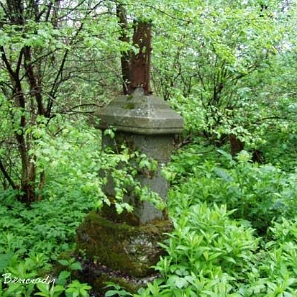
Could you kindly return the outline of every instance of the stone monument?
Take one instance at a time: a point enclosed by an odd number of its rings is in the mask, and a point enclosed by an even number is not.
[[[167,102],[151,94],[149,86],[150,40],[151,23],[140,22],[135,31],[133,41],[139,49],[139,53],[131,55],[130,68],[131,75],[127,94],[115,98],[106,106],[98,111],[97,115],[100,120],[99,129],[104,130],[110,128],[115,128],[115,135],[113,139],[103,133],[103,147],[110,147],[117,152],[123,144],[131,150],[136,150],[145,154],[149,158],[157,161],[157,169],[152,173],[145,171],[139,173],[136,177],[142,187],[147,187],[157,194],[166,202],[168,184],[166,180],[161,174],[162,167],[170,160],[174,142],[174,136],[183,131],[183,118],[170,108]],[[163,252],[158,243],[165,239],[164,233],[171,231],[171,224],[168,219],[166,210],[160,210],[147,201],[140,201],[136,195],[126,196],[125,200],[135,208],[132,214],[125,213],[118,216],[113,209],[105,207],[100,213],[93,212],[87,216],[84,222],[77,231],[77,248],[85,251],[87,257],[94,259],[103,267],[107,267],[109,271],[117,271],[138,279],[148,277],[154,272],[152,266],[156,264]],[[114,194],[113,184],[111,180],[105,188],[106,195],[111,198]],[[102,273],[103,279],[107,278],[106,274]],[[93,282],[103,282],[97,278]],[[108,171],[104,174],[109,175]]]

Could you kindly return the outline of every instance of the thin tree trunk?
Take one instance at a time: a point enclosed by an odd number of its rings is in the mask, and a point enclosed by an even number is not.
[[[122,76],[123,94],[126,94],[125,95],[129,93],[130,75],[130,60],[131,54],[129,51],[123,52],[125,51],[121,52],[121,64]],[[128,23],[124,6],[122,4],[118,4],[116,8],[116,11],[118,19],[121,29],[121,34],[119,38],[120,41],[123,42],[129,43],[130,41],[127,33],[128,27]]]

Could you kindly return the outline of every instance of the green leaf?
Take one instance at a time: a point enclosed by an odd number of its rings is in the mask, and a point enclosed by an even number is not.
[[[75,262],[71,264],[69,268],[72,270],[82,270],[82,267],[80,263],[79,262]]]
[[[63,266],[69,266],[69,264],[70,264],[68,260],[62,259],[63,260],[58,260],[59,263]]]
[[[4,271],[4,270],[8,265],[13,255],[13,253],[10,253],[6,254],[0,254],[0,273]]]

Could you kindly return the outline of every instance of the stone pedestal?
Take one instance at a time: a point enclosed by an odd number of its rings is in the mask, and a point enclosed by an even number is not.
[[[112,207],[106,207],[99,213],[90,213],[77,231],[77,250],[83,250],[88,259],[97,261],[96,271],[106,269],[113,272],[99,273],[92,282],[93,285],[107,279],[115,281],[110,275],[126,274],[125,279],[134,278],[134,283],[143,283],[143,279],[150,278],[153,272],[152,268],[158,261],[160,256],[164,252],[158,243],[163,241],[166,237],[165,233],[169,233],[172,227],[167,217],[166,209],[162,211],[146,201],[140,201],[137,196],[127,195],[125,198],[127,202],[133,205],[134,209],[133,213],[125,213],[118,215]],[[104,130],[110,128],[115,128],[115,137],[111,138],[103,133],[103,147],[111,147],[115,152],[120,151],[123,144],[131,150],[146,154],[147,157],[157,161],[157,169],[153,172],[142,170],[136,177],[141,186],[146,187],[155,192],[165,201],[167,197],[168,185],[166,180],[161,174],[162,167],[170,160],[175,134],[181,133],[183,129],[183,120],[180,115],[170,109],[169,105],[159,98],[149,95],[145,95],[142,89],[138,89],[131,95],[118,96],[108,105],[97,112],[101,123],[97,128]],[[114,195],[113,184],[111,180],[104,190],[109,198]],[[109,172],[105,172],[106,175],[110,177]]]
[[[155,173],[145,172],[138,175],[137,179],[143,186],[147,186],[152,191],[156,193],[165,201],[167,196],[168,186],[166,179],[161,174],[161,169],[170,159],[173,147],[174,136],[182,132],[183,128],[183,121],[182,117],[171,109],[168,103],[155,96],[149,95],[144,95],[142,89],[137,89],[133,94],[120,96],[116,98],[107,106],[98,112],[98,116],[100,120],[99,128],[103,130],[109,128],[115,128],[115,138],[111,139],[108,135],[103,135],[103,147],[110,147],[115,151],[119,151],[123,144],[133,151],[138,151],[145,154],[149,158],[158,162],[158,167]],[[134,206],[134,213],[140,224],[145,224],[155,220],[166,219],[166,211],[161,211],[157,209],[151,204],[145,201],[139,201],[138,197],[127,196],[126,201]],[[108,196],[114,196],[113,183],[109,183],[106,188],[105,191]]]

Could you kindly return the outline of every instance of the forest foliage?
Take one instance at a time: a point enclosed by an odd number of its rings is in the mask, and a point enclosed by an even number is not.
[[[185,130],[178,140],[173,157],[163,173],[171,185],[168,201],[169,212],[175,227],[167,242],[161,243],[168,255],[162,258],[155,268],[161,277],[133,296],[297,296],[296,229],[296,145],[297,141],[296,32],[297,4],[295,0],[272,1],[256,0],[235,1],[212,0],[202,1],[171,0],[119,1],[69,0],[0,0],[0,199],[1,203],[0,272],[13,274],[23,278],[31,278],[47,274],[61,253],[73,248],[76,229],[88,211],[109,202],[102,190],[102,185],[107,181],[99,174],[100,170],[112,170],[117,183],[117,208],[119,212],[132,207],[122,202],[125,187],[134,183],[130,160],[133,156],[126,150],[119,154],[101,150],[101,131],[94,129],[95,111],[121,92],[126,83],[123,68],[123,60],[137,50],[132,43],[133,25],[136,20],[151,20],[153,25],[153,41],[151,81],[152,92],[167,101],[185,119]],[[64,259],[65,270],[58,276],[58,283],[52,287],[44,285],[4,284],[0,281],[0,296],[31,296],[35,294],[41,296],[88,296],[91,287],[70,279],[70,271],[82,268],[74,259]],[[116,286],[106,296],[131,294]],[[126,169],[116,167],[119,162],[127,164]]]

